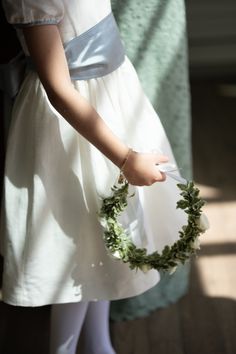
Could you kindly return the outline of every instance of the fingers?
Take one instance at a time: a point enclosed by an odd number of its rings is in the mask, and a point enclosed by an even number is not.
[[[156,154],[155,158],[156,164],[164,163],[169,161],[169,160],[168,156],[164,155],[162,155]]]
[[[158,169],[158,165],[163,163],[167,163],[169,160],[168,156],[164,155],[156,154],[155,159],[155,164],[157,167],[158,173],[155,179],[155,182],[153,183],[158,182],[164,182],[166,179],[166,174]]]
[[[157,182],[164,182],[166,179],[166,174],[162,171],[158,169],[158,165],[168,162],[169,160],[167,156],[154,153],[139,153],[135,152],[130,154],[128,159],[122,171],[129,183],[133,185],[142,186],[149,186]]]

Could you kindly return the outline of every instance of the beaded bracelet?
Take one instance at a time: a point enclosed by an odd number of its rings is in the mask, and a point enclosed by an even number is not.
[[[124,173],[123,171],[127,162],[128,159],[130,155],[133,151],[133,149],[131,148],[129,148],[128,152],[120,168],[120,174],[118,179],[118,183],[122,183],[125,179]]]

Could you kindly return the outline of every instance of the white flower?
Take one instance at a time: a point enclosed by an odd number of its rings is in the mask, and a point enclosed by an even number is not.
[[[139,266],[139,269],[143,271],[143,273],[147,273],[152,267],[151,266],[147,264],[142,264],[144,265]]]
[[[203,212],[200,217],[197,221],[197,224],[199,228],[202,231],[200,232],[204,232],[208,229],[209,229],[210,226],[209,221],[207,217]]]
[[[106,219],[107,218],[102,217],[98,219],[100,220],[99,221],[102,227],[107,230],[108,228],[108,223]]]
[[[169,270],[169,274],[171,275],[176,271],[177,267],[177,265],[173,267]]]
[[[195,240],[191,242],[190,246],[196,250],[196,249],[200,249],[200,241],[199,237],[195,237],[197,238]]]
[[[120,253],[117,249],[113,254],[112,252],[112,255],[114,258],[121,259]]]

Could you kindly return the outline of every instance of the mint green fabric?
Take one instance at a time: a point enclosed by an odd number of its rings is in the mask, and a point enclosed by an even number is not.
[[[142,0],[112,0],[113,10],[126,48],[127,54],[136,68],[145,91],[159,115],[165,128],[173,149],[176,159],[184,177],[191,178],[191,158],[190,127],[191,129],[189,87],[187,63],[185,10],[184,0],[150,0],[146,2]],[[179,268],[173,275],[163,274],[161,281],[158,285],[144,294],[130,299],[115,301],[111,303],[111,320],[125,320],[145,316],[151,311],[164,307],[176,301],[187,292],[188,286],[189,264]]]

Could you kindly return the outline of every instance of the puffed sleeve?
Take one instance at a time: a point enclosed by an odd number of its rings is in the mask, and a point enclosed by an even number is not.
[[[62,19],[64,14],[64,5],[62,0],[3,0],[2,2],[6,17],[8,22],[12,24],[17,27],[20,27],[45,24],[55,24],[59,23]]]

